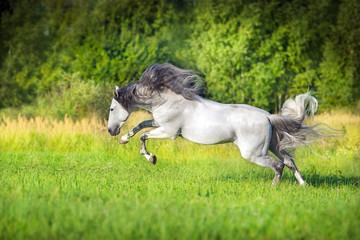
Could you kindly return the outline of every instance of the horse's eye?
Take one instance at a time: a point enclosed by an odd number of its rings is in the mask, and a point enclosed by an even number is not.
[[[110,111],[113,111],[114,109],[115,108],[111,108]]]

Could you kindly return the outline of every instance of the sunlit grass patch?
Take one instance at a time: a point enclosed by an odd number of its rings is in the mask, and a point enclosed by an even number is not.
[[[31,239],[220,239],[353,239],[359,236],[360,212],[359,201],[360,173],[360,162],[357,157],[359,146],[356,142],[359,134],[360,119],[357,115],[349,116],[350,120],[343,116],[325,114],[315,118],[336,128],[345,128],[345,136],[333,139],[326,139],[309,147],[302,147],[295,151],[296,164],[310,186],[303,188],[297,184],[291,171],[285,169],[281,183],[274,188],[270,187],[273,176],[272,170],[257,166],[242,158],[238,149],[232,144],[209,146],[195,144],[180,138],[176,140],[148,140],[148,149],[159,157],[155,167],[139,154],[139,140],[137,135],[126,145],[118,145],[119,137],[111,137],[107,132],[106,122],[90,118],[76,121],[66,118],[62,121],[45,118],[28,119],[21,117],[13,119],[3,117],[0,124],[0,239],[22,238]],[[141,121],[150,118],[149,114],[137,111],[129,120],[121,134]]]

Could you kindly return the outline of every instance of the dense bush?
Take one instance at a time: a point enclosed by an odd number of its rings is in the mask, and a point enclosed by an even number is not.
[[[203,74],[208,86],[210,99],[228,103],[247,103],[277,112],[285,99],[310,89],[316,92],[323,108],[354,105],[359,101],[360,91],[359,75],[360,71],[360,4],[356,0],[330,1],[239,1],[235,0],[209,1],[193,1],[89,0],[23,0],[2,2],[0,37],[0,108],[31,103],[42,106],[52,103],[51,109],[56,108],[59,116],[66,114],[81,118],[91,112],[86,106],[85,101],[97,102],[98,106],[104,104],[98,92],[106,90],[110,93],[114,84],[122,85],[137,79],[148,65],[154,62],[170,62],[181,67],[194,69]],[[89,95],[78,94],[78,88]],[[73,106],[73,102],[80,103]]]
[[[84,81],[79,78],[79,74],[66,75],[66,73],[63,77],[64,81],[59,81],[56,85],[52,87],[52,90],[45,94],[38,97],[36,103],[37,106],[35,114],[38,115],[48,115],[48,116],[64,118],[66,116],[71,116],[75,118],[79,118],[93,114],[95,114],[103,119],[108,114],[110,101],[112,92],[109,90],[114,87],[109,84],[101,84],[97,83],[92,80],[88,81]]]

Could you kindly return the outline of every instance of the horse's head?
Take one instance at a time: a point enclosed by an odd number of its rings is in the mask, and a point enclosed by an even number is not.
[[[110,108],[108,124],[108,132],[113,136],[118,135],[120,132],[121,127],[123,126],[130,114],[122,105],[119,101],[119,94],[118,90],[121,89],[117,86],[116,85],[116,89],[113,93],[114,97],[111,103]]]

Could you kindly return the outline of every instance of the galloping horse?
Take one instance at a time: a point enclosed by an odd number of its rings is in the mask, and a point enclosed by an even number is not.
[[[175,139],[179,136],[194,142],[204,144],[215,144],[231,142],[237,145],[243,157],[248,160],[261,166],[270,168],[276,173],[272,184],[277,184],[281,178],[284,166],[292,170],[297,180],[302,185],[306,184],[288,151],[300,144],[306,143],[315,137],[320,135],[314,126],[310,127],[302,126],[307,113],[312,115],[316,112],[318,104],[316,99],[308,93],[299,95],[294,99],[289,99],[284,102],[280,115],[273,115],[264,110],[245,104],[224,104],[208,100],[200,97],[205,85],[194,71],[181,69],[169,64],[153,64],[148,67],[138,81],[130,83],[120,88],[116,86],[110,108],[108,130],[112,136],[118,135],[121,128],[133,111],[137,109],[143,109],[152,113],[153,119],[141,123],[121,137],[120,143],[125,144],[141,129],[150,127],[154,129],[142,133],[140,137],[140,154],[145,156],[147,160],[154,164],[156,163],[156,156],[148,152],[145,144],[146,140],[153,138],[160,138]],[[277,156],[279,161],[268,154],[269,150]]]

